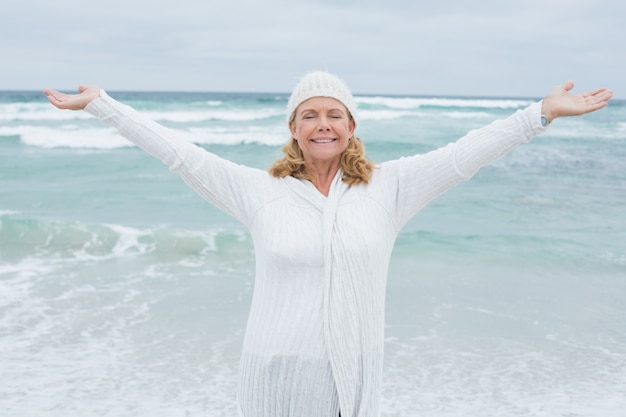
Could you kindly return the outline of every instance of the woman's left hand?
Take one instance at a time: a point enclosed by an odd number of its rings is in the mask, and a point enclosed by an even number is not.
[[[578,94],[571,94],[574,84],[571,80],[554,88],[543,100],[542,107],[542,114],[545,115],[549,122],[558,117],[575,116],[592,112],[605,107],[613,95],[612,91],[605,88],[601,88]]]

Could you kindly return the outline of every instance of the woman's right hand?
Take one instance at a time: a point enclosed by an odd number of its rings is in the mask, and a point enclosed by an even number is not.
[[[45,89],[44,93],[52,104],[59,109],[80,110],[84,109],[91,101],[100,96],[100,88],[94,85],[86,86],[82,85],[78,87],[79,94],[66,94],[55,90]]]

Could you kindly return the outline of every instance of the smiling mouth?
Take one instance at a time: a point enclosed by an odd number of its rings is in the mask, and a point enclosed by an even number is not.
[[[327,139],[312,139],[312,142],[317,143],[330,143],[336,140],[335,138],[329,138]]]

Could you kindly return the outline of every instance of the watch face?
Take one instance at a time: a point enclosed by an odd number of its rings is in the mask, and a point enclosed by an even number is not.
[[[546,117],[543,114],[541,117],[541,125],[544,127],[548,125],[548,121]]]

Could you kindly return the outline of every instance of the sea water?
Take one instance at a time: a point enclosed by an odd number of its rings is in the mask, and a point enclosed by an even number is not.
[[[56,110],[40,92],[0,92],[0,415],[10,417],[49,416],[236,416],[235,397],[239,354],[253,287],[254,251],[247,230],[191,192],[176,175],[87,113]],[[401,232],[394,251],[388,279],[383,416],[462,417],[573,416],[626,417],[626,103],[615,100],[604,110],[584,117],[556,120],[546,133],[517,148],[426,207]],[[163,124],[191,135],[199,146],[235,162],[266,169],[280,154],[280,148],[289,138],[284,115],[286,94],[110,92],[112,96]],[[369,158],[377,162],[436,149],[477,128],[531,104],[533,98],[358,96],[361,120],[357,133],[366,145]]]

